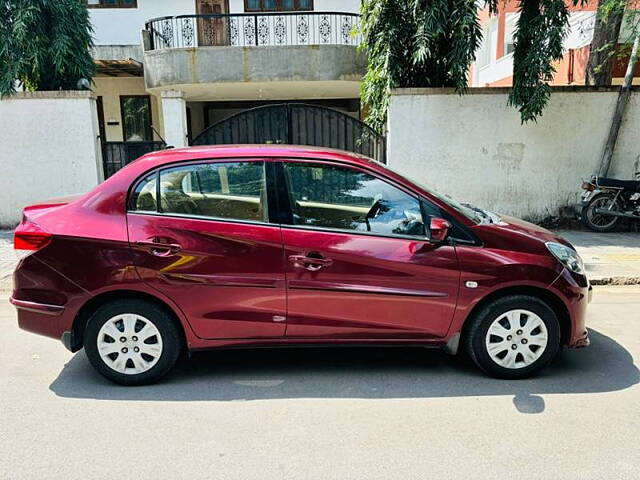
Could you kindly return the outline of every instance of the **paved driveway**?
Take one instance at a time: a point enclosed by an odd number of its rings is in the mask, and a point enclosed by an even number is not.
[[[13,310],[0,298],[0,321],[4,327],[0,343],[0,479],[81,478],[350,479],[497,478],[544,479],[640,478],[640,394],[637,361],[640,356],[640,287],[597,287],[589,318],[593,343],[590,349],[563,352],[553,366],[537,379],[521,381],[500,381],[484,377],[469,365],[438,352],[419,349],[343,349],[222,351],[200,354],[184,363],[162,384],[130,389],[109,384],[91,370],[83,352],[71,355],[58,342],[17,330]]]
[[[3,284],[7,282],[12,274],[15,267],[17,257],[14,253],[13,248],[13,231],[5,230],[0,230],[0,290],[2,290]]]

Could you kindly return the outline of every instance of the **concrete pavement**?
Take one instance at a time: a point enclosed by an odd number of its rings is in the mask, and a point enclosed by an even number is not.
[[[15,267],[16,257],[13,251],[13,232],[8,230],[0,230],[0,290],[2,290],[2,286],[7,284]]]
[[[640,402],[640,286],[596,287],[588,318],[593,343],[589,349],[564,351],[540,377],[522,381],[501,381],[485,377],[467,363],[438,352],[419,349],[339,349],[232,351],[203,352],[184,362],[160,385],[132,388],[111,385],[90,368],[83,351],[71,355],[56,341],[24,332],[16,327],[14,310],[0,298],[0,321],[4,328],[0,340],[0,479],[140,478],[167,479],[194,478],[239,479],[422,479],[426,478],[637,479],[640,475],[640,417],[636,411]]]
[[[640,284],[640,233],[599,233],[588,231],[570,231],[566,230],[556,232],[571,242],[584,260],[588,276],[592,284],[615,284],[619,285],[632,284]]]

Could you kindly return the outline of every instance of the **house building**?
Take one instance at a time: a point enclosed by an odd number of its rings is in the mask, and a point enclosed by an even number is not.
[[[359,88],[366,66],[365,56],[358,48],[359,0],[87,0],[95,38],[94,58],[98,67],[94,90],[98,98],[100,133],[103,140],[103,159],[107,175],[131,159],[163,145],[162,140],[175,147],[205,143],[285,143],[318,144],[358,151],[380,159],[384,154],[384,142],[360,120]]]
[[[106,176],[146,152],[168,145],[177,147],[194,144],[237,143],[291,143],[330,146],[360,152],[380,160],[385,160],[385,141],[364,124],[359,98],[360,84],[366,68],[365,54],[358,47],[360,40],[358,32],[360,0],[86,0],[94,30],[95,41],[94,58],[98,67],[94,88],[98,101],[98,116]],[[518,0],[506,0],[500,3],[498,15],[490,16],[485,8],[480,13],[483,41],[470,71],[471,87],[510,86],[512,82],[514,33],[518,17]],[[566,53],[557,66],[555,85],[583,85],[596,14],[597,0],[578,6],[567,0],[570,10],[570,31],[565,42]],[[613,84],[621,84],[627,61],[623,59],[616,63]],[[621,40],[629,33],[623,28]]]
[[[514,34],[519,16],[519,0],[506,0],[499,3],[498,15],[489,15],[488,9],[484,8],[479,15],[483,31],[483,40],[470,73],[472,87],[512,86]],[[556,73],[552,84],[557,85],[585,85],[586,68],[592,41],[598,2],[594,0],[589,0],[583,5],[574,5],[571,0],[565,0],[570,11],[569,20],[570,29],[564,43],[565,53],[562,59],[556,65]],[[628,61],[628,56],[617,59],[614,66],[612,84],[622,84]],[[627,22],[623,21],[619,43],[625,42],[630,34]],[[640,84],[640,64],[633,83]]]

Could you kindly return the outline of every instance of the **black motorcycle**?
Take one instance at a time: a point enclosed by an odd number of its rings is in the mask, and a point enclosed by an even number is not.
[[[640,220],[640,180],[621,180],[595,176],[589,181],[582,182],[582,189],[586,191],[582,195],[582,204],[581,219],[585,226],[596,232],[607,232],[613,230],[621,218]]]

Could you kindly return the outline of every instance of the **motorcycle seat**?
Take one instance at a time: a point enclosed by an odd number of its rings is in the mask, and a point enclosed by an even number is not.
[[[612,178],[602,177],[598,177],[596,181],[597,186],[604,187],[617,188],[634,191],[635,192],[640,192],[640,181],[628,180],[621,180]]]

